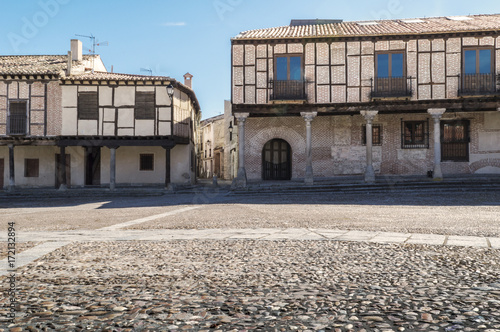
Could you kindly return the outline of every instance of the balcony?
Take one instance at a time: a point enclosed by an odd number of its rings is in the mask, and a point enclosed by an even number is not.
[[[10,115],[9,118],[9,135],[26,135],[27,133],[27,116],[25,115]]]
[[[270,87],[272,91],[270,96],[270,100],[289,100],[287,101],[296,100],[306,100],[307,96],[305,92],[305,80],[271,80],[270,83]]]
[[[389,98],[412,97],[412,82],[410,77],[402,76],[404,77],[377,77],[371,80],[371,85],[372,89],[371,96],[373,98]]]
[[[496,76],[493,72],[488,74],[467,74],[460,76],[460,80],[461,86],[458,92],[458,96],[467,96],[490,95],[494,95],[498,94],[497,84],[496,80]]]

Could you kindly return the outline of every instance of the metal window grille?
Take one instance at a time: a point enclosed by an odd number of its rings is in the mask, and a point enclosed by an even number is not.
[[[140,171],[154,171],[154,155],[152,154],[141,154],[140,157]]]
[[[405,121],[401,120],[401,149],[429,149],[429,125],[428,121]]]

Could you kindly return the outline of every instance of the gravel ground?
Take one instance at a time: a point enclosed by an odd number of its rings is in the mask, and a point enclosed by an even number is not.
[[[431,207],[390,205],[317,205],[313,204],[309,205],[290,204],[286,205],[270,204],[214,204],[184,213],[132,226],[127,229],[188,229],[247,228],[310,228],[360,230],[455,235],[491,236],[495,237],[500,236],[500,207],[494,206],[435,206]]]
[[[4,331],[113,331],[226,330],[372,331],[500,331],[500,250],[414,245],[389,245],[327,241],[197,241],[150,242],[106,242],[76,243],[63,247],[18,271],[17,282],[19,301],[16,326],[1,322]],[[6,291],[6,279],[2,278],[1,291]]]

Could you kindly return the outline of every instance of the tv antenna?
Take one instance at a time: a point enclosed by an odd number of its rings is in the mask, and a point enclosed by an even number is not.
[[[149,76],[152,76],[153,74],[153,70],[150,68],[140,68],[140,71],[143,72],[149,72]]]
[[[98,46],[109,46],[109,42],[105,41],[106,42],[96,42],[96,38],[91,32],[90,36],[77,34],[75,35],[78,36],[88,38],[91,40],[92,44],[92,49],[88,51],[91,52],[92,56],[92,73],[94,73],[94,65],[95,51],[95,47]]]

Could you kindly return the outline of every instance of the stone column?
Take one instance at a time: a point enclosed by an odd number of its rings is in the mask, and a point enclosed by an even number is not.
[[[365,178],[365,182],[370,183],[375,182],[375,175],[373,165],[373,133],[372,126],[374,117],[378,114],[378,111],[361,111],[361,115],[365,118],[366,122],[366,163]]]
[[[61,146],[60,149],[60,158],[59,163],[60,161],[61,179],[61,183],[59,189],[61,191],[63,191],[67,190],[67,184],[66,163],[66,159],[65,146]]]
[[[433,179],[436,181],[442,181],[443,177],[441,167],[441,131],[440,122],[442,115],[446,112],[446,108],[437,108],[433,109],[428,109],[428,113],[432,116],[434,124],[434,162]]]
[[[234,115],[238,122],[238,145],[239,153],[238,168],[237,177],[233,180],[232,187],[236,187],[245,188],[247,185],[247,181],[245,165],[245,123],[250,113],[237,113]]]
[[[305,184],[312,185],[314,181],[313,178],[312,155],[312,130],[311,123],[316,116],[317,116],[317,112],[301,112],[300,114],[304,119],[306,123],[306,160],[305,181],[304,179]]]
[[[165,189],[168,190],[173,190],[173,187],[171,183],[171,147],[169,146],[162,146],[165,150]]]
[[[118,147],[112,146],[113,147],[109,147],[110,151],[110,191],[114,191],[116,188],[116,151]]]
[[[12,144],[8,144],[9,152],[9,184],[8,191],[13,191],[15,187],[15,171],[14,152],[14,145]]]

